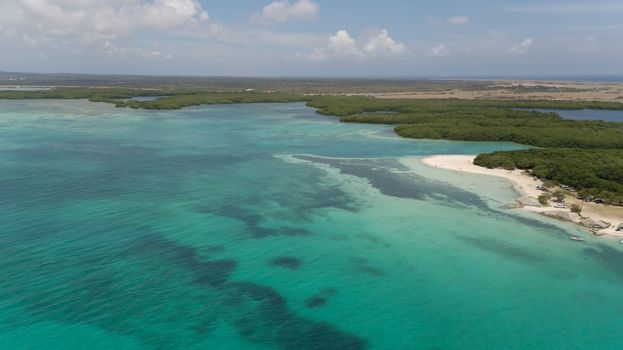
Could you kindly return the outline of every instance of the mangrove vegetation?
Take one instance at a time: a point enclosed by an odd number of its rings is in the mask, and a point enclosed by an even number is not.
[[[341,122],[371,123],[394,125],[395,131],[402,137],[467,141],[498,141],[513,142],[538,148],[520,151],[496,152],[479,156],[475,162],[479,165],[489,167],[518,168],[531,171],[537,177],[576,187],[583,196],[600,198],[609,203],[623,204],[623,123],[596,121],[566,120],[556,113],[544,113],[529,109],[576,109],[623,110],[623,103],[592,101],[527,100],[499,100],[493,99],[471,100],[445,99],[381,99],[361,96],[307,95],[285,92],[247,90],[243,91],[210,91],[187,89],[74,88],[59,88],[50,90],[30,91],[0,91],[0,98],[11,99],[39,99],[43,98],[64,99],[88,99],[95,102],[111,103],[119,107],[150,109],[175,109],[205,104],[257,103],[282,102],[305,102],[320,114],[340,117]],[[146,100],[132,98],[150,96],[155,98]]]
[[[623,204],[623,150],[617,149],[577,149],[542,148],[507,152],[496,152],[480,155],[475,159],[474,164],[490,168],[524,169],[529,171],[539,178],[551,180],[557,183],[572,187],[578,190],[578,196],[585,199],[600,199],[607,203],[618,204]]]

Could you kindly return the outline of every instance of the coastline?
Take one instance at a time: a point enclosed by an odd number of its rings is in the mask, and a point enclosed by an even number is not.
[[[414,157],[407,157],[400,160],[406,165],[412,162],[419,162],[430,167],[454,171],[501,177],[512,183],[515,190],[519,195],[516,201],[516,207],[546,216],[552,218],[577,224],[597,236],[607,236],[623,238],[623,232],[616,232],[617,226],[623,222],[623,208],[609,206],[590,203],[583,203],[582,217],[574,213],[568,208],[562,209],[554,208],[551,204],[544,206],[538,203],[538,196],[543,193],[536,188],[543,183],[539,180],[535,180],[529,175],[520,170],[490,169],[474,165],[473,161],[476,156],[468,155],[439,155],[424,158]],[[588,218],[597,221],[602,221],[611,224],[607,229],[592,230],[582,225],[582,221]],[[580,204],[581,202],[568,194],[565,199],[567,205]],[[516,208],[512,204],[510,208]]]

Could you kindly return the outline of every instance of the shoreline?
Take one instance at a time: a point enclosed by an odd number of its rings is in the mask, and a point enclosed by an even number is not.
[[[596,236],[606,236],[623,238],[623,232],[616,230],[618,225],[623,223],[623,208],[609,206],[592,203],[582,203],[574,197],[567,195],[565,199],[568,206],[572,204],[583,204],[582,217],[572,212],[569,208],[561,209],[554,208],[550,205],[544,206],[538,203],[538,196],[543,193],[535,187],[542,185],[542,181],[538,180],[520,170],[490,169],[474,165],[473,161],[476,156],[468,155],[438,155],[422,158],[407,158],[403,160],[408,162],[416,160],[425,165],[430,167],[461,172],[500,177],[512,183],[515,190],[520,196],[516,199],[516,207],[512,205],[508,208],[518,208],[540,214],[547,217],[573,223],[585,229]],[[610,223],[610,227],[604,229],[594,230],[582,225],[582,221],[588,219]]]

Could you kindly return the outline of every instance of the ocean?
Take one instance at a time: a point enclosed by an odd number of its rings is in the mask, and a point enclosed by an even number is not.
[[[503,209],[516,196],[510,184],[501,179],[418,166],[411,169],[399,162],[402,157],[441,154],[468,154],[522,148],[515,144],[413,140],[398,138],[388,126],[338,123],[337,118],[322,116],[301,103],[203,106],[174,111],[121,110],[110,105],[79,100],[36,100],[28,101],[0,101],[0,349],[562,349],[619,349],[623,347],[623,248],[613,239],[591,237],[576,227],[525,212]],[[571,233],[586,237],[584,243],[568,240]]]

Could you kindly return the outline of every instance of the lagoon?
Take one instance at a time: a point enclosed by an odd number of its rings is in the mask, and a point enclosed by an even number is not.
[[[623,122],[623,110],[599,110],[593,109],[571,110],[545,109],[526,109],[530,110],[546,113],[554,112],[559,114],[562,118],[572,120],[599,120],[609,122]]]
[[[526,213],[502,209],[515,195],[510,184],[500,179],[424,167],[406,168],[398,161],[400,157],[440,154],[469,154],[522,148],[514,144],[413,140],[396,137],[389,126],[339,123],[336,118],[321,116],[301,103],[203,106],[173,111],[131,110],[82,100],[0,101],[0,317],[0,348],[101,349],[509,349],[617,349],[623,346],[622,327],[623,250],[616,242],[590,237],[583,243],[569,241],[568,234],[587,235],[575,227]]]

